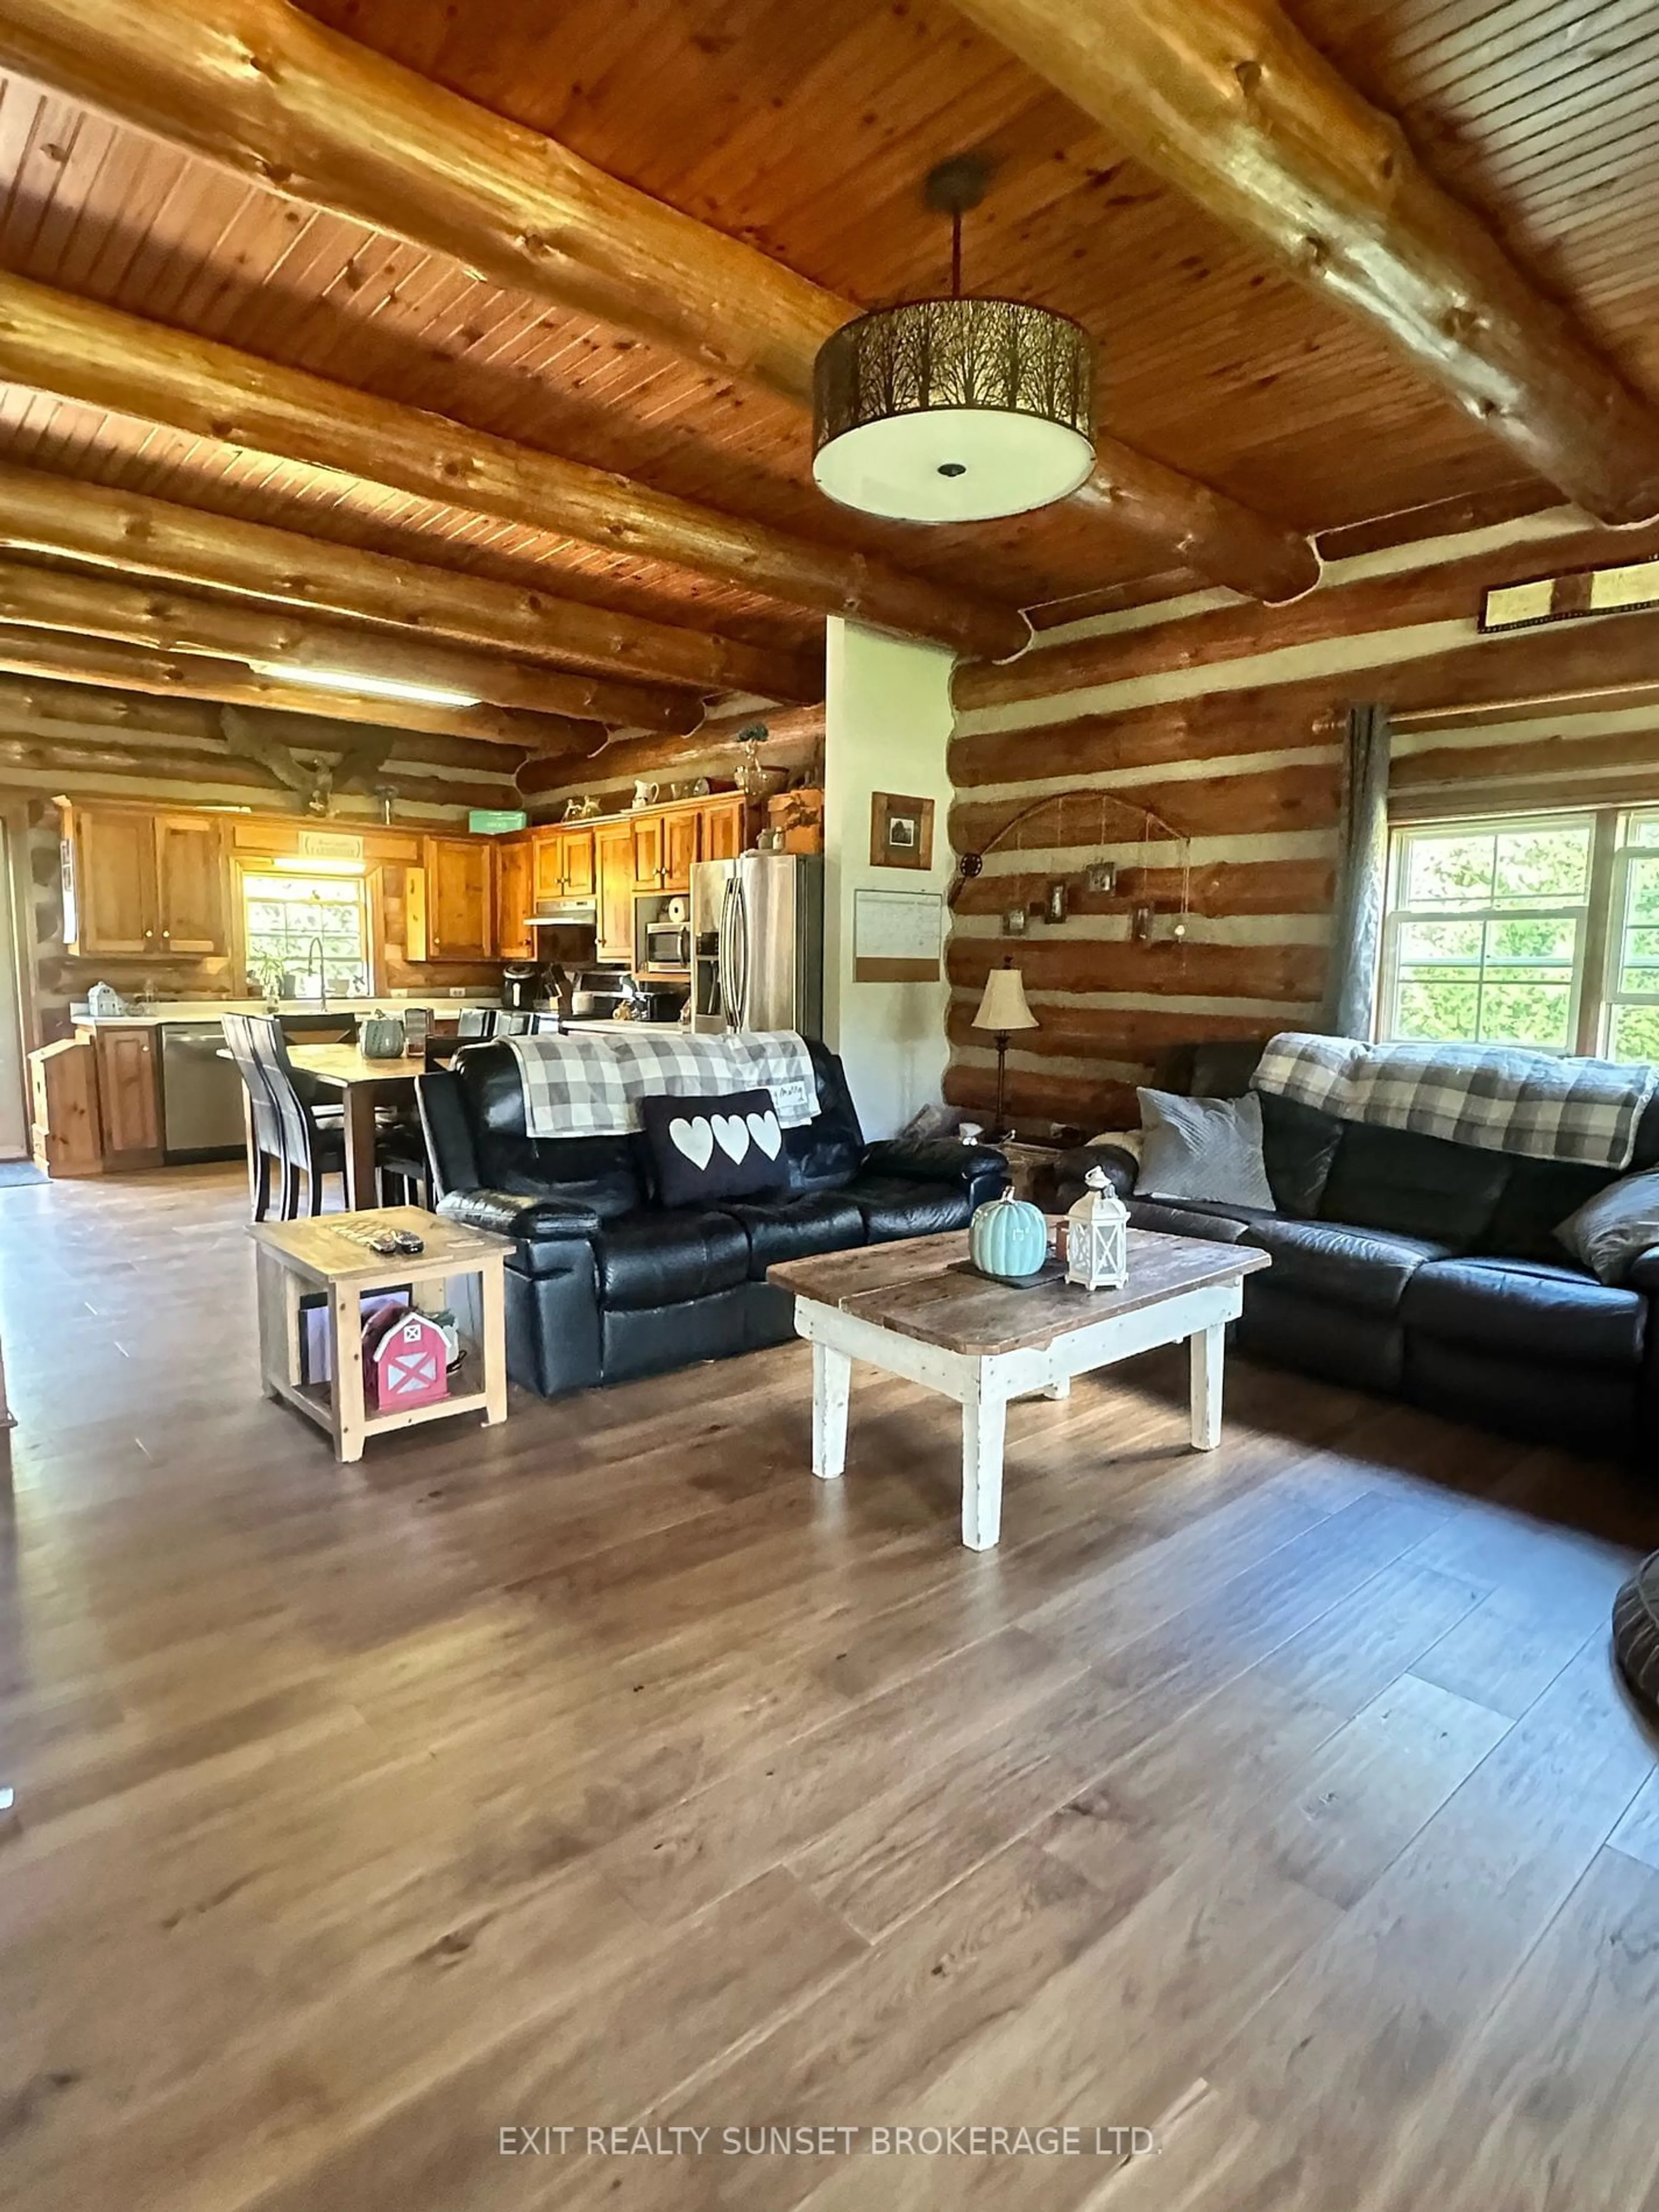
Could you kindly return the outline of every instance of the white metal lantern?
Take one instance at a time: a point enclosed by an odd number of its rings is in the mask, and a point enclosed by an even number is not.
[[[1067,1217],[1066,1281],[1089,1290],[1119,1289],[1127,1276],[1127,1209],[1102,1167],[1091,1167],[1085,1176],[1087,1194],[1071,1208]]]

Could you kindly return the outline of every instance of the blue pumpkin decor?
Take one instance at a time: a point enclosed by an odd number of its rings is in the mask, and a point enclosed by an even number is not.
[[[1036,1279],[1048,1255],[1046,1218],[1036,1206],[1006,1194],[982,1206],[972,1216],[969,1230],[970,1261],[980,1273],[1008,1284],[1026,1284]]]

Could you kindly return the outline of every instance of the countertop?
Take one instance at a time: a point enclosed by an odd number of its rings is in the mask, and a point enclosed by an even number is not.
[[[225,1012],[264,1012],[264,1001],[255,999],[158,1002],[143,1010],[114,1017],[93,1017],[83,1006],[71,1007],[71,1019],[76,1028],[149,1028],[173,1024],[214,1023]],[[280,1013],[325,1018],[338,1015],[357,1018],[380,1012],[397,1016],[408,1006],[427,1006],[439,1021],[471,1008],[501,1012],[500,1000],[481,998],[456,1000],[386,995],[372,1000],[355,1000],[330,1004],[325,1015],[314,1001],[283,1001],[276,1010]],[[666,1033],[681,1031],[685,1026],[678,1021],[621,1024],[606,1018],[574,1019],[565,1025],[571,1033],[633,1029]]]
[[[257,1013],[268,1011],[262,998],[159,1001],[120,1016],[105,1017],[91,1015],[84,1002],[71,1006],[70,1018],[77,1027],[155,1026],[166,1024],[214,1022],[225,1013]],[[410,1006],[427,1006],[435,1017],[459,1014],[461,1011],[477,1008],[500,1011],[500,1000],[480,996],[457,998],[404,994],[333,1001],[324,1010],[313,1000],[283,1000],[275,1010],[280,1013],[328,1018],[337,1015],[361,1018],[379,1011],[395,1014]]]

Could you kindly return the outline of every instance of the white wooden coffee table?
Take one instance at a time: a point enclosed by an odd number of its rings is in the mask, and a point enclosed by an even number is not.
[[[796,1332],[814,1346],[813,1474],[823,1480],[840,1476],[844,1468],[852,1360],[860,1359],[956,1400],[963,1407],[963,1543],[975,1551],[994,1547],[1000,1536],[1006,1408],[1010,1400],[1032,1395],[1067,1395],[1072,1378],[1182,1338],[1191,1344],[1191,1437],[1195,1449],[1212,1449],[1220,1442],[1224,1327],[1241,1312],[1243,1278],[1270,1264],[1268,1254],[1251,1248],[1130,1231],[1128,1280],[1121,1291],[1090,1292],[1058,1280],[1018,1290],[988,1280],[969,1267],[965,1231],[774,1266],[768,1280],[794,1295]]]

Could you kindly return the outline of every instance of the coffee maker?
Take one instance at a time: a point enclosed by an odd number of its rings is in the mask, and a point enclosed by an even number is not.
[[[501,995],[503,1006],[509,1012],[533,1012],[546,994],[546,981],[539,967],[527,963],[514,963],[505,967],[502,977]]]

